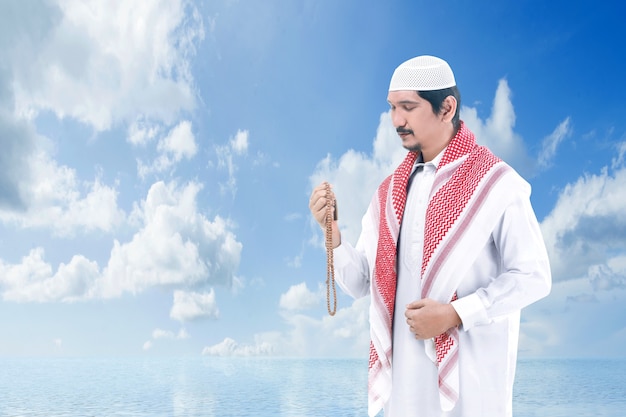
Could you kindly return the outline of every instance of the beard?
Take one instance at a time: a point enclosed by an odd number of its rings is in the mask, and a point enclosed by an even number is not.
[[[408,150],[414,152],[421,152],[421,144],[419,144],[419,143],[408,146],[403,143],[403,147]],[[399,128],[396,128],[396,132],[400,135],[401,134],[408,134],[412,135],[414,134],[412,130],[410,129],[406,129],[401,127],[397,127]]]
[[[421,149],[421,144],[415,144],[411,146],[407,146],[403,145],[403,147],[409,151],[414,152],[421,153],[422,147]]]

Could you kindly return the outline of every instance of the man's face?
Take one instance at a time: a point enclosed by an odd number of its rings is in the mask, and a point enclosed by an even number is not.
[[[418,95],[416,91],[390,91],[387,99],[391,109],[392,122],[402,140],[402,144],[407,150],[416,151],[436,147],[441,140],[441,132],[442,124],[441,117],[433,113],[432,105]]]

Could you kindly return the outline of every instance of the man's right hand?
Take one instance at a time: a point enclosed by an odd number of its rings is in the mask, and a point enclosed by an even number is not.
[[[326,203],[327,205],[326,187],[327,183],[323,182],[312,191],[309,203],[310,211],[317,222],[324,231],[326,230]],[[332,225],[332,233],[333,249],[339,246],[341,242],[341,237],[338,225],[336,220],[333,220]],[[333,215],[336,208],[334,202],[336,201],[334,192],[333,193],[331,185],[330,198],[333,203]]]

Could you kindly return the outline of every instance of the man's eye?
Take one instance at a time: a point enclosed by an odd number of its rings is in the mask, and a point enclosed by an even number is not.
[[[403,106],[403,109],[406,111],[410,111],[414,109],[416,107],[414,106]]]

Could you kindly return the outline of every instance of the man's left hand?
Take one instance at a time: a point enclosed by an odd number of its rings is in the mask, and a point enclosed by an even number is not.
[[[461,324],[461,320],[453,306],[450,304],[443,304],[431,299],[417,300],[407,305],[407,309],[405,313],[407,323],[411,331],[417,339],[429,339],[438,336],[451,328]]]

